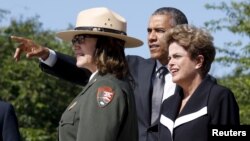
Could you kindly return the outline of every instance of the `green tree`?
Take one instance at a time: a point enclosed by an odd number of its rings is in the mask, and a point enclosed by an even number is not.
[[[22,137],[24,141],[55,141],[57,137],[57,127],[61,116],[67,105],[79,92],[81,88],[68,82],[57,79],[41,71],[39,67],[39,60],[37,59],[28,60],[24,55],[19,62],[15,62],[13,55],[17,45],[9,40],[9,36],[13,35],[25,37],[35,40],[36,42],[45,46],[48,46],[58,51],[66,53],[72,53],[69,44],[59,41],[55,36],[55,32],[48,30],[43,30],[42,23],[38,22],[39,16],[21,20],[12,20],[9,26],[5,27],[0,27],[0,78],[0,98],[13,104],[18,118]],[[6,13],[5,13],[1,9],[0,14],[0,24]]]
[[[246,43],[242,43],[240,40],[236,42],[229,42],[225,43],[225,46],[221,47],[217,47],[217,49],[221,55],[221,56],[216,59],[219,62],[227,66],[236,66],[231,75],[223,77],[219,82],[224,85],[232,89],[233,93],[234,92],[239,105],[240,109],[241,124],[250,124],[250,92],[250,42]],[[250,0],[246,0],[244,1],[231,1],[230,3],[222,2],[218,5],[206,4],[206,8],[212,10],[218,10],[225,13],[225,17],[218,19],[209,21],[204,24],[212,31],[218,32],[223,30],[227,30],[233,34],[241,36],[249,39],[250,35]]]

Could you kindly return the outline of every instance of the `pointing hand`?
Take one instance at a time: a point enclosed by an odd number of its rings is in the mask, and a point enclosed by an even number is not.
[[[49,54],[49,49],[41,46],[35,43],[33,40],[22,37],[14,36],[12,36],[10,37],[12,41],[15,41],[19,43],[18,48],[17,46],[14,56],[14,58],[17,62],[20,58],[20,54],[21,56],[22,52],[26,53],[26,57],[28,58],[37,57],[42,59],[45,60],[48,58]]]

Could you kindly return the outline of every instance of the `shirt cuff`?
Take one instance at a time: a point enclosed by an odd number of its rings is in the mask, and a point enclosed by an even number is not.
[[[57,60],[57,58],[56,54],[54,50],[49,49],[49,55],[47,59],[45,60],[44,60],[40,58],[39,59],[41,62],[51,67],[53,67],[55,64]]]

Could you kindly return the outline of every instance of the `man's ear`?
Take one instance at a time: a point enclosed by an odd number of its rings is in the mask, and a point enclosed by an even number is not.
[[[204,56],[202,55],[198,55],[196,58],[196,63],[197,63],[195,68],[197,69],[201,68],[204,62]]]

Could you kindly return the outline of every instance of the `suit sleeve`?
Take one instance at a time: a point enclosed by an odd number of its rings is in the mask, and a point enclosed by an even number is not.
[[[6,113],[4,117],[3,126],[3,141],[18,141],[22,140],[20,138],[20,134],[19,129],[18,122],[14,109],[12,105],[9,105],[6,111]]]
[[[98,106],[97,97],[97,90],[93,90],[91,96],[92,97],[88,97],[89,100],[88,103],[81,104],[80,119],[77,136],[77,141],[82,141],[80,140],[85,139],[89,141],[116,141],[120,130],[121,124],[123,123],[127,108],[126,102],[126,98],[125,94],[123,94],[122,90],[117,87],[115,87],[110,83],[106,82],[105,87],[111,87],[114,93],[114,96],[111,102],[105,106],[103,107]],[[101,85],[97,84],[99,88],[103,86]],[[83,127],[87,127],[88,128],[83,128]]]
[[[212,104],[211,103],[213,111],[214,109],[213,115],[211,115],[212,119],[212,124],[223,125],[239,125],[240,123],[239,112],[239,108],[233,93],[229,89],[225,88],[221,89],[217,89],[216,91],[218,92],[219,97],[215,97],[212,101],[214,101],[217,103]],[[216,106],[216,107],[213,106],[217,105]]]
[[[91,74],[91,72],[87,69],[78,68],[76,65],[76,61],[75,58],[72,57],[67,55],[56,52],[57,60],[54,66],[52,67],[49,66],[43,63],[40,63],[40,66],[41,70],[49,74],[57,77],[64,80],[74,83],[79,85],[84,86],[88,83],[89,78]]]

